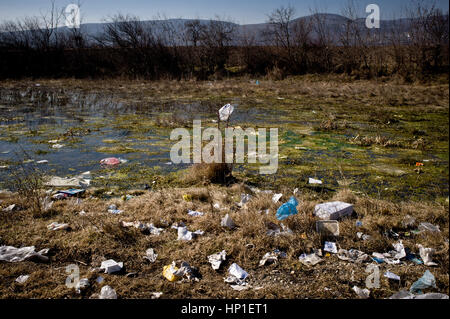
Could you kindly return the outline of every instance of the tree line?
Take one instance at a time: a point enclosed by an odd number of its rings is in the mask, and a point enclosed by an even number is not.
[[[365,24],[357,16],[356,5],[351,1],[341,10],[344,18],[338,27],[330,28],[327,22],[328,16],[315,11],[306,19],[296,19],[296,11],[292,6],[276,8],[267,17],[267,23],[262,30],[252,31],[219,17],[209,20],[173,20],[162,17],[151,21],[142,21],[137,16],[120,14],[110,17],[99,34],[90,36],[80,29],[58,28],[65,17],[63,10],[58,10],[53,3],[46,14],[0,23],[0,78],[45,77],[63,77],[94,78],[117,77],[155,79],[196,79],[201,80],[234,76],[265,76],[279,80],[286,76],[313,73],[343,73],[362,78],[399,75],[408,80],[424,78],[441,73],[448,73],[449,63],[449,15],[431,4],[417,3],[408,9],[407,18],[392,20],[388,28],[370,29],[360,26]],[[401,23],[407,25],[406,31],[402,31]]]

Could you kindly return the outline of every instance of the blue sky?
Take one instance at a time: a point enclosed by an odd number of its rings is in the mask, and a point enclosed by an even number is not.
[[[242,24],[265,22],[268,13],[282,5],[286,6],[290,4],[295,7],[297,16],[310,15],[311,9],[318,8],[320,12],[335,13],[341,13],[341,9],[349,0],[221,0],[126,0],[80,0],[83,23],[90,22],[100,22],[104,19],[118,12],[134,14],[143,19],[152,19],[158,14],[162,14],[170,18],[213,18],[216,14],[222,17],[231,18],[234,22]],[[27,16],[38,15],[42,12],[46,12],[50,6],[50,0],[0,0],[0,21],[15,19]],[[389,18],[402,16],[403,8],[412,1],[409,0],[353,0],[360,9],[360,15],[365,17],[365,7],[369,4],[376,3],[380,8],[382,18]],[[56,0],[56,5],[62,8],[71,3],[77,3],[79,0]],[[449,5],[448,0],[436,0],[436,5],[448,12]]]

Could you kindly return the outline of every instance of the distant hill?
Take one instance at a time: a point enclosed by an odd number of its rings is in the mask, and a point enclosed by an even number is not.
[[[300,17],[292,21],[292,25],[298,22],[308,23],[319,20],[323,23],[324,31],[330,35],[333,42],[338,43],[340,31],[342,31],[346,23],[350,20],[343,16],[336,14],[319,13],[312,15]],[[268,28],[269,23],[251,24],[242,25],[229,22],[222,22],[234,26],[236,31],[233,43],[238,46],[242,37],[253,38],[253,45],[261,45],[265,43],[262,33]],[[185,32],[185,22],[194,21],[193,19],[169,19],[167,20],[150,20],[142,21],[142,23],[147,24],[152,27],[155,34],[164,34],[164,24],[171,23],[175,30],[175,34],[180,37],[177,41],[178,44],[183,44],[180,36]],[[406,40],[411,20],[407,19],[400,19],[396,20],[380,20],[380,29],[371,29],[371,34],[380,34],[378,33],[392,34],[392,29],[397,34],[404,34]],[[88,41],[93,42],[104,32],[107,22],[103,23],[85,23],[80,26],[81,32],[87,36]],[[360,31],[366,31],[365,18],[355,20]],[[310,35],[312,39],[316,39],[318,35],[313,28]],[[68,27],[61,27],[57,29],[64,32],[69,32]],[[201,24],[207,24],[211,20],[199,20]]]

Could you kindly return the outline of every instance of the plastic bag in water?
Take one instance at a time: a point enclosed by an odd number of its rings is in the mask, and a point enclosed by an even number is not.
[[[221,121],[227,121],[231,115],[234,110],[234,106],[230,104],[225,104],[219,111],[219,116]]]
[[[285,203],[279,207],[277,211],[276,216],[278,220],[283,220],[287,218],[288,216],[293,215],[298,213],[296,207],[298,204],[298,202],[294,196],[292,196],[287,203]]]

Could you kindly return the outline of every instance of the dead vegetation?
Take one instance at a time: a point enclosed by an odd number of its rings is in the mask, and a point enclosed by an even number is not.
[[[397,141],[387,138],[389,137],[379,135],[373,136],[362,136],[358,135],[350,139],[350,143],[351,142],[358,145],[365,146],[377,145],[385,147],[404,147],[405,145],[401,141]]]
[[[279,204],[272,203],[271,194],[258,193],[242,208],[237,205],[241,194],[250,192],[248,186],[236,184],[229,187],[215,186],[150,191],[126,201],[116,197],[105,201],[90,196],[90,190],[81,204],[72,199],[55,202],[56,215],[37,217],[29,214],[26,205],[16,212],[0,212],[0,245],[23,246],[34,245],[37,249],[50,248],[51,263],[45,264],[29,262],[10,263],[2,262],[0,293],[1,298],[88,298],[94,293],[98,293],[102,285],[110,285],[116,290],[119,298],[149,298],[152,292],[163,291],[163,298],[354,298],[353,285],[364,286],[366,275],[364,265],[341,261],[333,254],[314,267],[303,266],[298,260],[298,255],[323,247],[323,240],[315,230],[314,205],[325,200],[341,200],[354,204],[356,216],[340,221],[341,235],[335,239],[339,247],[346,249],[354,248],[368,253],[389,251],[397,240],[384,235],[390,230],[399,233],[406,248],[417,253],[416,243],[437,249],[433,260],[439,265],[429,269],[436,277],[437,291],[448,294],[449,288],[448,223],[448,204],[406,202],[394,203],[356,195],[346,188],[330,198],[305,190],[296,195],[299,200],[298,213],[281,222],[293,231],[293,235],[267,236],[268,227],[280,227],[280,222],[274,217]],[[401,289],[408,289],[429,267],[409,263],[393,266],[380,264],[380,274],[388,269],[402,277],[401,282],[395,285],[382,276],[380,289],[372,289],[372,298],[386,298]],[[199,282],[170,283],[162,275],[162,267],[176,260],[184,260],[198,268],[202,276]],[[250,274],[251,286],[263,288],[238,292],[233,290],[223,281],[227,269],[234,261]],[[101,284],[95,282],[96,274],[90,270],[100,265],[101,260],[112,259],[124,262],[126,273],[137,272],[135,277],[101,274],[106,280]],[[65,286],[65,266],[76,263],[80,268],[80,278],[90,278],[91,286],[80,295]],[[404,236],[413,228],[403,226],[402,222],[406,215],[414,216],[416,223],[429,222],[440,226],[441,232]],[[205,234],[189,242],[177,241],[177,232],[169,226],[182,221],[191,231],[202,229]],[[137,229],[122,227],[121,221],[151,223],[164,229],[162,235],[154,236],[143,233]],[[274,249],[279,249],[288,255],[274,265],[258,267],[261,256]],[[227,260],[219,271],[213,271],[206,257],[223,249],[227,251]],[[72,231],[49,231],[46,226],[54,221],[69,223]],[[220,227],[220,219],[228,213],[237,226],[232,230]],[[151,264],[143,259],[146,249],[152,247],[158,255],[156,262]],[[16,200],[15,195],[2,195],[1,207],[5,207]],[[107,210],[110,203],[125,211],[119,215],[108,214]],[[30,274],[30,279],[23,285],[13,282],[21,274]],[[204,216],[192,217],[187,214],[188,209],[205,212]],[[291,191],[282,188],[282,202],[292,195]],[[357,231],[370,235],[370,240],[357,239]],[[355,224],[356,219],[363,223],[359,228]]]

